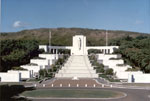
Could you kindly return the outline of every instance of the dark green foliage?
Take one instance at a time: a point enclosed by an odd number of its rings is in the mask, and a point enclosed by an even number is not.
[[[96,72],[99,73],[104,73],[105,69],[104,71],[104,65],[99,63],[98,62],[95,55],[91,55],[90,57],[89,55],[89,58],[91,62],[94,67],[95,70],[96,68]]]
[[[70,50],[66,49],[58,49],[58,53],[63,54],[70,54]]]
[[[110,68],[106,70],[105,73],[107,75],[113,75],[113,70],[114,69]]]
[[[13,70],[28,70],[21,67],[12,67]]]
[[[46,77],[48,78],[52,78],[55,70],[54,69],[56,67],[52,67],[53,69],[40,69],[39,73],[39,77],[41,77],[37,79],[42,79]]]
[[[109,44],[114,45],[120,45],[120,49],[115,51],[115,53],[121,53],[126,64],[132,65],[133,68],[139,68],[143,71],[147,73],[150,73],[150,37],[144,36],[139,36],[135,38],[132,38],[128,36],[127,37],[119,39],[114,40]]]
[[[51,77],[50,73],[47,71],[51,71],[50,70],[42,69],[41,68],[39,72],[40,78],[47,77]]]
[[[56,65],[62,65],[64,63],[64,59],[60,58],[59,58],[56,63]]]
[[[139,68],[129,68],[125,71],[139,71]]]
[[[98,66],[96,68],[96,72],[99,73],[104,73],[105,69],[104,71],[104,65],[102,64],[98,64]]]
[[[3,40],[0,42],[1,46],[0,54],[1,54],[0,58],[1,60],[0,71],[6,71],[12,68],[12,67],[19,66],[23,64],[25,64],[29,63],[30,59],[38,55],[41,51],[42,50],[38,50],[38,42],[34,40]]]
[[[89,49],[88,52],[88,54],[95,53],[93,54],[98,54],[102,53],[100,50],[96,49]]]

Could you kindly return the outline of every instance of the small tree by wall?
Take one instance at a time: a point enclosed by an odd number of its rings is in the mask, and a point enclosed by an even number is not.
[[[113,70],[114,69],[110,68],[106,70],[105,73],[107,75],[113,75]]]

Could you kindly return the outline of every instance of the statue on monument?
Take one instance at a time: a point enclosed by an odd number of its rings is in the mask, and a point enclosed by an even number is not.
[[[80,37],[78,42],[79,48],[80,51],[81,49],[81,39]]]

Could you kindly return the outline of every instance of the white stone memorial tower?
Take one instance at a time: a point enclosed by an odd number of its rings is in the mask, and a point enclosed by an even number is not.
[[[82,35],[75,35],[73,38],[73,45],[71,51],[71,55],[87,55],[86,42],[86,37]]]

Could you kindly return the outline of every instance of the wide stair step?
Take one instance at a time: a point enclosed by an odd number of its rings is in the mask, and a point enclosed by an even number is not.
[[[60,72],[58,73],[65,73],[63,72],[68,73],[96,73],[96,71],[92,69],[89,70],[85,69],[63,69],[58,71]]]

